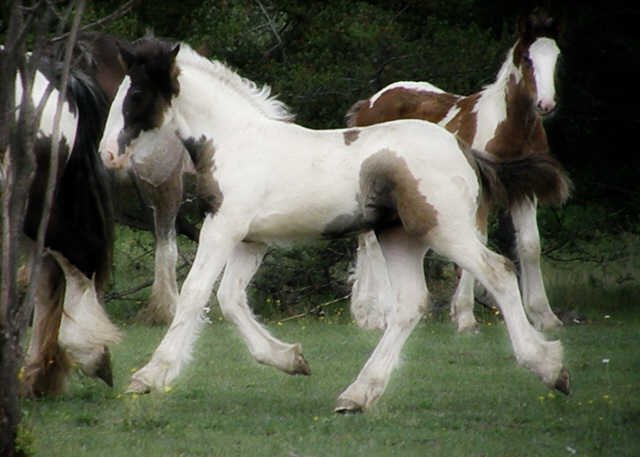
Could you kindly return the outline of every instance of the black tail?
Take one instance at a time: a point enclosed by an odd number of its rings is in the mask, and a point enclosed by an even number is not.
[[[492,203],[501,207],[510,208],[526,200],[536,199],[540,205],[561,205],[568,199],[573,186],[571,180],[558,161],[548,153],[533,153],[513,159],[500,160],[492,159],[476,151],[471,151],[478,174],[482,183],[484,193]]]
[[[101,137],[108,106],[103,93],[91,78],[80,72],[72,72],[69,78],[68,91],[73,96],[78,113],[78,126],[74,146],[59,182],[55,205],[60,212],[65,230],[48,230],[45,245],[59,251],[74,265],[88,277],[95,275],[98,288],[107,280],[110,272],[113,246],[113,213],[110,192],[110,183],[106,168],[98,154],[98,143]]]

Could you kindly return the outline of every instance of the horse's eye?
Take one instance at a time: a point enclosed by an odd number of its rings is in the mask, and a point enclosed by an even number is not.
[[[523,61],[524,65],[528,67],[532,67],[533,65],[533,63],[530,57],[526,55],[524,56],[523,57]]]
[[[129,92],[128,97],[131,103],[140,103],[143,99],[144,93],[140,90],[133,90]]]

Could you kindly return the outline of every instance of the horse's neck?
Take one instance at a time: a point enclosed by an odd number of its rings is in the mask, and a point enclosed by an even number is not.
[[[235,135],[238,129],[268,119],[255,109],[251,105],[243,96],[227,87],[224,83],[202,72],[195,72],[189,76],[185,76],[180,81],[181,90],[179,96],[173,101],[175,121],[180,137],[199,137],[203,135],[211,138],[215,132],[216,143],[222,141],[226,135]]]
[[[539,141],[541,125],[540,121],[535,112],[534,101],[524,88],[524,82],[520,73],[511,62],[512,51],[508,53],[509,57],[502,66],[494,83],[487,86],[481,91],[474,111],[477,117],[477,127],[472,144],[474,148],[479,148],[498,155],[502,155],[503,151],[491,150],[501,144],[500,148],[508,147],[514,149],[509,155],[516,155],[524,146],[532,141]]]

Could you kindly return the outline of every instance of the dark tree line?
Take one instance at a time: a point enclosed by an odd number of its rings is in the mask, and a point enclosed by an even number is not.
[[[344,114],[353,103],[398,80],[423,80],[458,94],[474,93],[493,80],[515,38],[514,29],[519,16],[541,9],[564,16],[564,35],[560,44],[563,56],[558,73],[559,110],[545,123],[552,151],[569,171],[576,185],[573,197],[565,208],[542,210],[539,217],[545,252],[558,256],[559,249],[579,249],[574,240],[587,241],[602,234],[613,235],[621,231],[639,232],[638,215],[640,210],[639,161],[634,133],[640,122],[640,107],[632,100],[640,64],[640,42],[634,32],[640,17],[640,7],[633,1],[563,0],[518,1],[508,0],[367,0],[331,0],[317,3],[300,0],[188,0],[180,1],[141,1],[130,14],[108,26],[108,31],[134,40],[152,30],[156,35],[187,42],[196,48],[206,44],[211,57],[229,63],[243,75],[259,84],[269,84],[280,98],[292,107],[300,124],[314,128],[344,127]],[[323,248],[313,262],[323,262],[319,267],[324,272],[351,255],[352,244],[342,244],[331,251]],[[114,10],[122,1],[93,0],[88,3],[87,21],[94,20]],[[279,288],[259,274],[256,280],[258,288],[285,301],[284,289],[295,291],[303,287],[300,282]],[[299,253],[286,254],[286,260],[275,254],[273,267],[299,257]],[[273,274],[283,281],[284,271]],[[291,274],[293,279],[307,275]]]
[[[225,60],[250,80],[271,85],[276,93],[295,110],[299,123],[314,128],[332,128],[344,126],[344,113],[354,102],[397,80],[421,80],[431,82],[448,91],[462,94],[474,92],[493,80],[508,48],[514,43],[514,26],[518,17],[540,8],[564,16],[563,61],[558,73],[559,111],[546,124],[553,153],[565,164],[577,184],[575,195],[568,208],[577,207],[581,209],[559,213],[570,227],[587,224],[573,221],[579,213],[595,220],[612,213],[603,230],[638,230],[637,216],[640,209],[640,191],[637,177],[640,166],[634,136],[640,122],[640,108],[633,102],[640,63],[640,43],[635,29],[640,20],[640,6],[632,0],[519,0],[390,0],[331,0],[320,2],[297,0],[182,0],[140,0],[129,15],[107,25],[105,31],[134,40],[151,30],[158,36],[185,41],[196,47],[206,43],[212,58]],[[107,15],[126,2],[122,0],[88,0],[83,22],[90,23]],[[543,234],[550,236],[563,229],[550,221],[542,224]],[[9,21],[4,7],[0,21],[0,35],[6,34]]]
[[[546,124],[552,150],[570,171],[577,185],[573,205],[586,206],[595,205],[617,215],[607,228],[638,230],[640,154],[636,153],[634,133],[640,125],[640,105],[633,101],[640,69],[640,43],[636,31],[640,18],[640,5],[633,1],[569,0],[514,1],[510,0],[388,1],[331,0],[323,2],[309,2],[301,0],[184,0],[180,2],[157,0],[140,2],[129,15],[108,27],[111,32],[135,39],[152,30],[156,35],[185,41],[195,46],[207,44],[212,57],[226,61],[252,80],[270,85],[297,113],[298,122],[313,128],[333,128],[344,126],[343,115],[352,103],[397,80],[425,80],[454,93],[472,93],[492,81],[508,49],[514,42],[514,26],[519,16],[541,8],[564,17],[565,31],[562,43],[563,60],[558,77],[560,110]],[[99,17],[115,9],[120,2],[95,0],[88,2],[89,17]]]

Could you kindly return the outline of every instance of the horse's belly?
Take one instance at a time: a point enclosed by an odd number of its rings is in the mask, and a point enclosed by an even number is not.
[[[308,199],[302,204],[295,204],[295,198],[288,204],[279,205],[270,210],[270,205],[264,205],[253,220],[250,226],[247,240],[269,244],[279,244],[333,237],[342,237],[362,230],[360,211],[354,197],[351,203],[335,199],[330,201],[323,198]]]

